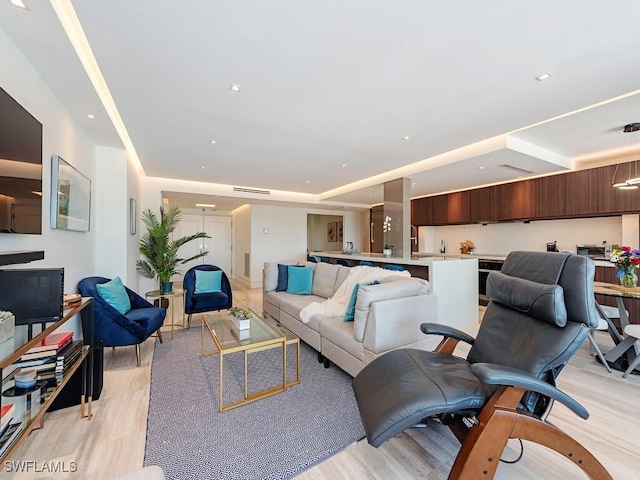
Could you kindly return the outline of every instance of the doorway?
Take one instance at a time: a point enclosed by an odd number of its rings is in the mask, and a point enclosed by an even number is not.
[[[344,240],[344,216],[337,215],[307,214],[307,252],[318,251],[342,251]]]
[[[187,243],[180,248],[180,257],[187,258],[202,252],[207,252],[204,256],[194,260],[182,266],[183,273],[192,267],[201,264],[211,264],[220,267],[230,279],[232,275],[232,237],[231,230],[232,222],[230,216],[205,215],[204,213],[200,215],[190,214],[183,215],[174,234],[179,237],[195,234],[200,231],[207,233],[210,237]]]

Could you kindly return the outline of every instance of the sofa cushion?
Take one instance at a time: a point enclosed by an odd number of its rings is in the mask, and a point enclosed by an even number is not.
[[[277,286],[278,280],[278,264],[289,265],[294,265],[298,263],[296,260],[285,260],[277,262],[264,262],[264,278],[263,291],[268,292],[275,291]]]
[[[349,322],[344,322],[341,317],[332,317],[322,321],[320,328],[321,337],[334,344],[360,360],[363,360],[364,348],[362,342],[355,340],[353,333],[353,323]]]
[[[283,292],[279,294],[280,304],[280,309],[292,317],[300,320],[300,311],[310,303],[313,302],[323,301],[325,299],[312,295],[296,295]]]
[[[330,298],[334,293],[336,280],[338,273],[340,269],[340,265],[331,264],[324,262],[320,262],[316,266],[313,283],[312,293],[315,295],[326,298]]]
[[[377,280],[373,282],[366,282],[358,283],[354,286],[349,303],[348,303],[346,311],[345,310],[344,321],[347,322],[354,321],[355,311],[355,307],[357,300],[358,291],[360,286],[363,286],[381,283]]]
[[[312,289],[314,269],[310,267],[288,266],[288,270],[287,293],[301,295],[312,295]]]
[[[404,279],[386,283],[382,283],[375,285],[362,286],[358,292],[354,318],[353,333],[354,337],[357,341],[362,342],[364,338],[365,329],[371,303],[378,301],[424,294],[428,293],[430,285],[427,281],[416,278],[407,279],[406,276]]]
[[[336,278],[334,290],[330,296],[332,297],[347,278],[351,270],[351,267],[341,266],[339,266],[339,268],[338,273]]]

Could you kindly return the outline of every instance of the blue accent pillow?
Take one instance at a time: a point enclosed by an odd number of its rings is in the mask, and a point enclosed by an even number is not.
[[[355,308],[357,300],[357,296],[358,290],[361,285],[366,286],[371,284],[375,285],[380,283],[377,279],[373,282],[369,282],[357,283],[354,287],[349,303],[348,303],[344,318],[344,322],[354,321],[355,312]]]
[[[129,297],[120,278],[117,277],[110,281],[102,284],[96,284],[97,291],[100,297],[111,306],[116,309],[119,313],[124,314],[131,310],[131,305]]]
[[[195,288],[195,294],[221,292],[222,274],[222,270],[211,271],[197,270],[195,272],[196,279]]]
[[[310,295],[312,292],[313,275],[314,271],[313,267],[289,266],[288,273],[287,293],[302,295]]]
[[[278,280],[276,288],[276,292],[283,291],[287,291],[288,279],[288,265],[278,264]]]

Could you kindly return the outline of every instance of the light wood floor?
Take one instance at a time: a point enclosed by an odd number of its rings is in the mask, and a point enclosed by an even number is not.
[[[74,407],[47,414],[44,429],[34,432],[11,460],[35,461],[41,470],[44,462],[62,461],[67,468],[76,462],[77,472],[35,473],[33,469],[23,473],[8,473],[4,464],[0,478],[31,479],[69,478],[108,479],[141,467],[144,456],[151,364],[155,338],[142,345],[142,366],[136,369],[134,347],[124,347],[105,350],[104,386],[100,399],[93,404],[94,418],[89,421],[79,419],[79,409]],[[640,479],[640,377],[633,375],[623,380],[620,372],[609,373],[589,355],[589,347],[586,341],[559,377],[559,387],[585,406],[592,415],[585,422],[562,405],[556,402],[549,420],[577,439],[595,454],[616,480]],[[458,449],[457,442],[447,429],[437,424],[424,429],[411,429],[375,449],[364,440],[354,444],[322,463],[306,471],[298,477],[305,480],[335,479],[445,479]],[[501,464],[496,475],[497,479],[552,479],[585,478],[578,469],[555,453],[535,445],[526,444],[523,460],[514,465]],[[262,297],[260,289],[248,289],[234,282],[234,302],[261,311]],[[598,332],[596,338],[605,352],[614,344],[605,333]],[[503,458],[515,458],[519,452],[518,446],[509,446]],[[171,348],[171,336],[165,331],[163,348]],[[194,316],[193,326],[199,327],[199,320]]]

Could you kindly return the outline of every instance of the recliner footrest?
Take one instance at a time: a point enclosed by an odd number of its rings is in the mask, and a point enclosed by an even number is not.
[[[369,443],[376,447],[397,434],[428,417],[437,414],[467,410],[480,410],[496,388],[484,385],[471,371],[469,362],[461,358],[417,349],[398,349],[377,358],[364,368],[353,380],[354,390]]]

